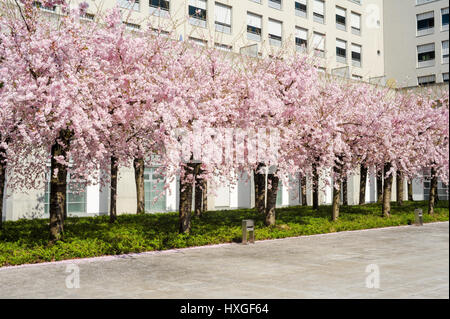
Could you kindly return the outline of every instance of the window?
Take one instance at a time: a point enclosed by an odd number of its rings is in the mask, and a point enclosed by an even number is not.
[[[353,74],[352,73],[351,78],[355,80],[359,80],[359,81],[363,79],[363,77],[359,75]]]
[[[307,50],[307,36],[308,32],[306,29],[298,27],[296,27],[295,41],[296,43],[296,50],[300,52],[306,52]]]
[[[261,0],[250,0],[250,1],[261,4]]]
[[[336,58],[337,62],[344,63],[346,63],[346,41],[338,39],[336,39]]]
[[[156,35],[157,36],[162,36],[166,37],[169,36],[170,33],[167,31],[161,29],[155,28],[150,28],[152,33]]]
[[[140,29],[140,25],[132,23],[126,22],[122,22],[124,23],[127,30],[134,31],[139,31]]]
[[[231,33],[231,7],[219,3],[215,3],[215,30],[221,32],[229,34]]]
[[[419,67],[427,67],[432,66],[434,65],[435,55],[435,46],[434,42],[429,44],[421,45],[417,46],[418,66]]]
[[[431,75],[427,76],[422,76],[418,77],[418,85],[423,85],[421,86],[432,84],[436,82],[436,79],[435,75]]]
[[[70,175],[68,173],[67,179],[66,202],[66,208],[67,214],[76,213],[86,213],[87,193],[86,184],[84,183],[74,181],[70,179]],[[44,213],[49,215],[50,203],[50,167],[46,175],[47,182],[45,186],[44,205]]]
[[[444,64],[449,63],[449,40],[444,40],[446,41],[442,41],[442,63]]]
[[[135,11],[139,11],[140,9],[140,3],[139,5],[140,0],[135,0],[134,2],[131,0],[117,0],[117,4],[122,8],[130,9]]]
[[[448,30],[449,28],[449,9],[448,7],[446,8],[441,9],[441,29],[444,30]]]
[[[315,55],[321,57],[325,57],[325,36],[326,35],[315,32],[313,34],[313,47],[315,51]]]
[[[80,19],[89,21],[93,21],[95,17],[95,15],[94,14],[90,14],[90,13],[85,12],[80,14]]]
[[[170,4],[169,0],[149,0],[149,13],[152,15],[163,16],[167,17],[170,9]]]
[[[281,10],[282,2],[282,0],[268,0],[268,5],[271,9],[272,8],[276,9]]]
[[[276,20],[270,19],[268,21],[268,34],[270,46],[271,45],[280,47],[282,43],[282,22]]]
[[[419,5],[435,1],[437,0],[416,0],[416,5]]]
[[[262,23],[262,17],[258,15],[248,12],[247,15],[247,37],[249,40],[260,41],[261,41]]]
[[[166,211],[166,198],[165,194],[164,187],[165,182],[163,176],[157,173],[155,168],[145,168],[144,173],[144,183],[145,205],[145,212],[162,212]]]
[[[207,41],[205,40],[200,39],[193,37],[189,37],[189,41],[190,41],[196,44],[197,45],[201,46],[205,46],[207,45]]]
[[[295,1],[295,12],[296,16],[298,16],[306,18],[307,16],[307,0],[298,0],[300,1]]]
[[[54,12],[56,11],[56,6],[52,6],[44,5],[39,1],[35,1],[31,4],[35,7],[41,9],[39,10]]]
[[[316,22],[324,24],[325,14],[325,2],[320,0],[314,0],[313,7],[313,20]]]
[[[227,45],[218,43],[215,43],[215,48],[219,49],[220,50],[230,52],[232,51],[232,47],[231,45]]]
[[[447,72],[448,73],[444,73],[442,74],[443,82],[448,83],[449,81],[449,73]]]
[[[206,0],[189,0],[189,5],[188,9],[189,13],[189,20],[190,24],[197,26],[204,27],[206,27],[206,23],[207,15],[206,4],[207,6]]]
[[[417,35],[420,36],[430,34],[434,32],[434,11],[418,14],[416,15],[417,23]]]
[[[336,28],[340,30],[346,30],[346,10],[340,7],[336,7]]]
[[[353,12],[351,12],[351,30],[353,34],[357,35],[361,35],[361,15]]]
[[[353,44],[352,42],[352,53],[351,51],[352,57],[352,65],[357,67],[361,67],[361,46],[357,44]]]

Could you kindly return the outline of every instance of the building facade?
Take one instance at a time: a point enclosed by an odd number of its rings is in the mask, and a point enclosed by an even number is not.
[[[251,53],[261,56],[269,56],[282,49],[288,54],[299,51],[317,56],[318,67],[325,72],[344,77],[400,88],[448,81],[448,1],[444,0],[224,0],[137,0],[133,3],[128,0],[87,0],[89,7],[84,19],[93,21],[99,12],[118,5],[123,9],[124,22],[130,31],[139,31],[149,27],[162,34],[170,32],[174,38],[237,53]],[[48,217],[49,183],[44,188],[23,193],[6,189],[3,203],[4,219]],[[210,210],[219,209],[250,208],[254,206],[254,185],[252,176],[238,175],[235,183],[222,185],[208,196],[208,206]],[[67,198],[67,215],[90,216],[109,213],[109,189],[95,183],[86,185],[81,192],[73,192],[70,180]],[[145,169],[145,207],[148,212],[177,211],[179,198],[178,180],[171,181],[169,189],[163,190],[163,183],[154,166]],[[136,209],[136,193],[132,166],[119,169],[117,204],[118,213],[134,213]],[[277,197],[277,207],[301,204],[296,177],[291,177],[292,185],[281,185]],[[425,179],[413,180],[413,200],[426,200],[430,185]],[[348,178],[348,204],[357,204],[359,200],[359,176],[355,175]],[[332,189],[321,179],[319,204],[332,204]],[[376,179],[368,175],[366,197],[367,202],[376,202]],[[439,182],[438,191],[440,198],[448,198],[446,185]],[[59,14],[59,7],[40,8],[51,14]],[[308,184],[307,203],[312,204],[312,191]],[[396,184],[394,179],[392,200],[396,200]],[[71,5],[78,6],[77,1],[72,1]]]
[[[384,15],[385,66],[386,79],[397,87],[409,87],[449,81],[449,0],[398,0],[392,1],[386,0],[384,4],[383,16]]]

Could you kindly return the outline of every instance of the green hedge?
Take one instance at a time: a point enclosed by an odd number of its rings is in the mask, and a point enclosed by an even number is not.
[[[189,235],[178,234],[178,213],[134,215],[119,215],[116,223],[110,225],[108,216],[74,218],[68,218],[65,223],[64,240],[52,245],[48,243],[48,219],[21,220],[5,222],[0,233],[0,266],[24,264],[58,260],[159,250],[232,242],[239,242],[241,238],[241,220],[246,219],[255,219],[255,236],[257,240],[316,234],[391,226],[406,225],[414,221],[414,208],[424,209],[424,222],[449,221],[448,201],[439,201],[433,217],[426,214],[428,202],[405,202],[401,208],[392,203],[392,218],[382,218],[380,204],[341,207],[340,219],[336,222],[331,221],[331,206],[323,206],[317,211],[313,211],[311,207],[292,207],[277,209],[277,225],[273,227],[264,227],[263,216],[258,215],[254,210],[246,209],[227,211],[209,211],[200,218],[194,217],[192,221],[192,229]]]

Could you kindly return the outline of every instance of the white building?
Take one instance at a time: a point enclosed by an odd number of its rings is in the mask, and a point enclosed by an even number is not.
[[[142,30],[149,24],[153,28],[158,27],[161,32],[171,31],[175,37],[237,53],[253,50],[256,55],[270,55],[281,48],[293,51],[304,50],[320,57],[319,68],[326,72],[355,79],[398,87],[408,87],[448,81],[448,40],[449,6],[447,0],[144,0],[134,2],[130,17],[125,22],[130,30]],[[6,190],[3,204],[4,218],[8,220],[48,216],[48,188],[38,190],[30,190],[27,194]],[[208,206],[209,210],[218,209],[249,208],[254,206],[253,180],[243,176],[233,185],[224,185],[218,189],[216,196],[208,196]],[[109,213],[109,190],[98,185],[89,185],[81,194],[74,194],[68,191],[68,214],[86,216]],[[145,174],[146,209],[150,212],[176,211],[178,207],[178,182],[174,180],[164,195],[154,204],[153,198],[162,185],[153,168],[147,168]],[[134,213],[136,209],[136,197],[133,168],[121,168],[119,174],[117,206],[118,213]],[[129,0],[86,0],[90,5],[85,19],[94,19],[100,6],[104,9],[111,8],[117,4],[125,8],[131,8]],[[299,188],[289,189],[282,185],[278,193],[277,206],[299,205]],[[348,182],[348,201],[350,205],[359,203],[359,176],[351,176]],[[426,199],[429,188],[427,181],[417,180],[413,182],[413,196],[416,201]],[[376,202],[376,179],[368,177],[366,196],[366,202]],[[319,196],[320,204],[331,204],[332,190],[328,187]],[[439,182],[438,192],[441,198],[448,198],[445,185]],[[41,8],[48,12],[58,14],[59,8]],[[396,185],[394,181],[392,200],[396,200]],[[312,200],[312,193],[308,189],[308,205]],[[172,31],[173,21],[178,21],[176,29]],[[77,5],[77,1],[71,1],[72,5]]]

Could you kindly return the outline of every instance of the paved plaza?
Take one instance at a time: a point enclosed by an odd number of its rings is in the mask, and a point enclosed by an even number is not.
[[[449,222],[425,224],[423,227],[407,226],[337,233],[257,242],[253,245],[229,244],[169,251],[74,260],[61,262],[0,268],[0,298],[305,298],[449,298]]]

